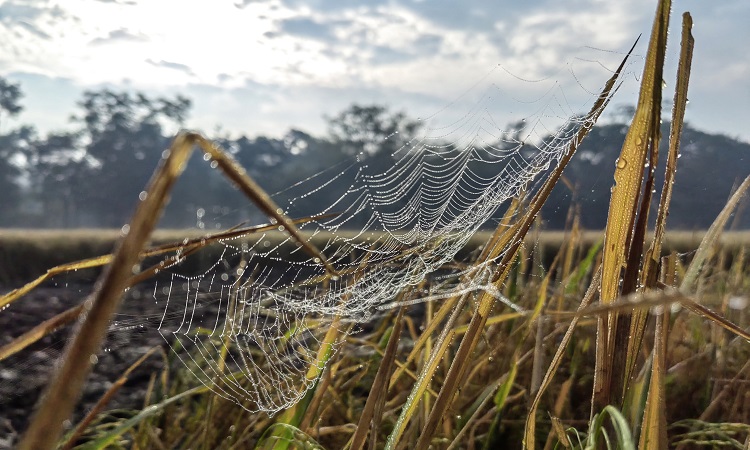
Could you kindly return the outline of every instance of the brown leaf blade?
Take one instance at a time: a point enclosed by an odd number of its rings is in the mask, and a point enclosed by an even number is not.
[[[691,31],[692,27],[692,17],[686,12],[683,16],[680,60],[679,61],[669,141],[669,149],[666,166],[665,179],[662,189],[655,227],[653,239],[644,259],[644,265],[640,275],[640,285],[647,289],[654,289],[656,285],[658,264],[666,231],[666,222],[672,195],[680,146],[680,139],[688,99],[687,97],[694,43]],[[632,313],[625,366],[625,391],[635,369],[636,360],[640,350],[646,326],[647,310],[637,309]]]
[[[666,355],[667,338],[669,325],[669,310],[663,307],[657,317],[651,374],[646,403],[646,408],[643,418],[639,443],[639,450],[658,450],[667,448],[667,429],[665,395]]]
[[[605,234],[601,289],[601,302],[608,303],[619,297],[623,272],[627,267],[627,258],[630,250],[641,190],[645,160],[660,120],[662,77],[671,4],[670,0],[661,0],[657,8],[647,54],[636,113],[627,134],[616,166]],[[592,411],[600,411],[608,405],[620,401],[613,398],[613,385],[622,385],[622,370],[613,375],[613,362],[625,358],[615,352],[625,353],[626,348],[614,348],[616,337],[618,315],[614,313],[599,322],[597,333],[597,360]]]

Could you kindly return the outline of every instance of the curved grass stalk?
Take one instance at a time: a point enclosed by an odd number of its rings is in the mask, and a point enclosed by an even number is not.
[[[42,398],[41,403],[19,445],[20,450],[44,450],[53,448],[62,431],[63,423],[70,415],[91,367],[91,356],[99,350],[111,318],[119,305],[122,295],[133,273],[133,269],[140,260],[140,255],[160,216],[172,187],[182,173],[192,151],[196,145],[215,160],[225,176],[240,188],[252,202],[286,229],[293,238],[308,252],[319,260],[330,274],[336,273],[323,254],[303,238],[291,219],[283,215],[283,211],[277,207],[270,198],[245,172],[231,157],[198,133],[182,133],[176,137],[157,168],[146,190],[147,195],[138,205],[129,225],[123,226],[123,237],[117,245],[110,264],[102,274],[95,287],[94,293],[84,303],[85,313],[74,336],[66,347],[62,357],[62,363]]]
[[[277,229],[277,225],[261,225],[256,227],[235,228],[219,233],[178,243],[170,243],[151,248],[141,253],[140,258],[152,257],[175,251],[181,251],[180,257],[175,256],[169,257],[131,277],[128,283],[128,288],[152,277],[161,270],[173,264],[206,246],[220,239],[227,239]],[[0,361],[5,359],[22,350],[45,336],[53,333],[62,327],[78,319],[85,309],[83,302],[62,312],[34,327],[0,348]],[[55,275],[81,269],[101,267],[112,262],[113,254],[108,254],[80,261],[60,265],[48,270],[45,274],[19,288],[8,293],[0,299],[0,303],[9,304],[18,300],[49,278]],[[315,216],[292,221],[299,224],[320,218],[322,216]]]

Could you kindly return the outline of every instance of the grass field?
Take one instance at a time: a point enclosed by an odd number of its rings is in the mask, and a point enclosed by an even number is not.
[[[44,274],[49,268],[63,264],[107,254],[112,251],[117,240],[120,236],[120,230],[106,229],[72,229],[68,230],[0,229],[0,286],[10,289]],[[563,231],[543,231],[526,237],[526,246],[535,249],[545,255],[540,259],[548,265],[565,240],[567,233]],[[666,236],[664,242],[665,251],[675,251],[679,253],[686,253],[696,250],[706,231],[696,230],[694,231],[670,231]],[[199,238],[205,235],[205,231],[197,229],[168,229],[156,231],[151,240],[153,245],[182,242],[186,238]],[[725,250],[733,252],[750,243],[750,231],[731,231],[723,233],[720,243]],[[491,235],[491,231],[483,231],[473,236],[467,246],[459,255],[460,260],[487,243]],[[583,231],[580,239],[584,251],[603,238],[603,231]],[[311,240],[319,249],[331,237],[325,233],[321,233]],[[285,237],[281,232],[271,231],[266,234],[271,243],[281,242]],[[83,280],[92,278],[92,272],[80,275]],[[349,236],[355,236],[357,231],[348,231]],[[340,237],[348,232],[339,232]]]
[[[585,294],[597,259],[589,258],[604,232],[543,232],[528,236],[503,292],[510,301],[531,312],[543,298],[547,305],[530,333],[528,317],[498,310],[489,315],[483,335],[469,359],[470,370],[443,422],[435,446],[461,448],[483,445],[487,448],[516,448],[522,442],[530,402],[541,387],[543,369],[553,360],[555,350],[572,318],[565,313],[575,310]],[[396,325],[397,310],[391,310],[369,326],[369,331],[350,336],[328,364],[317,388],[312,391],[301,423],[291,426],[278,417],[250,414],[237,404],[216,398],[210,391],[198,389],[186,369],[169,358],[157,364],[142,404],[159,406],[156,410],[133,410],[99,415],[84,434],[86,441],[99,439],[132,448],[186,448],[198,442],[205,448],[272,448],[280,442],[293,442],[292,448],[343,448],[349,443],[386,355],[388,338]],[[694,449],[720,441],[741,443],[749,435],[750,403],[746,384],[750,346],[713,322],[684,310],[673,315],[665,358],[665,417],[673,447],[682,442]],[[566,360],[559,365],[539,408],[536,434],[546,448],[561,438],[556,418],[573,442],[577,433],[584,437],[590,424],[592,375],[595,364],[596,313],[582,318],[565,350]],[[27,231],[6,230],[0,233],[0,243],[5,261],[15,261],[25,271],[3,276],[14,281],[5,288],[15,287],[53,265],[104,254],[111,249],[120,232],[115,230]],[[750,289],[750,270],[746,256],[749,235],[746,231],[725,233],[700,277],[700,302],[745,330],[750,324],[746,306],[736,304]],[[401,344],[393,356],[398,365],[392,372],[375,439],[383,445],[398,419],[399,408],[439,336],[424,338],[423,330],[434,322],[442,302],[424,304],[403,318]],[[705,232],[671,232],[665,239],[664,254],[679,253],[674,263],[679,283]],[[635,424],[644,407],[639,397],[648,379],[646,371],[636,376],[629,404],[612,412]],[[181,242],[186,237],[201,237],[201,230],[165,230],[154,234],[154,243]],[[434,369],[426,400],[440,387],[449,368],[448,357]],[[427,409],[415,410],[414,425],[404,433],[405,442],[416,443],[418,425],[427,420]],[[467,308],[455,319],[453,340],[466,333],[473,309]],[[462,253],[470,259],[491,236],[479,232]],[[87,271],[65,277],[89,284],[99,271]],[[130,417],[138,424],[108,438]],[[655,332],[652,315],[645,340],[652,340]],[[647,368],[649,352],[643,352],[639,358]],[[280,233],[270,233],[270,240],[286,238]],[[313,243],[324,243],[329,237],[319,235]],[[162,399],[178,399],[164,406]],[[448,356],[458,348],[449,346]]]
[[[581,126],[567,143],[558,164],[527,198],[514,200],[494,231],[477,235],[452,263],[455,287],[469,286],[412,308],[403,307],[418,287],[423,294],[447,282],[441,274],[398,284],[394,308],[384,308],[355,330],[340,315],[341,308],[370,273],[366,256],[339,272],[320,249],[327,236],[309,241],[298,228],[301,219],[292,219],[223,151],[197,133],[180,133],[164,157],[113,254],[52,270],[63,278],[107,265],[88,300],[30,328],[0,348],[0,360],[18,353],[80,318],[18,448],[25,450],[61,448],[213,449],[370,448],[426,450],[432,448],[616,448],[629,449],[750,448],[750,319],[747,314],[750,283],[746,233],[721,233],[750,185],[750,176],[735,191],[706,233],[667,232],[667,218],[677,166],[693,48],[691,15],[683,15],[680,59],[674,98],[664,186],[657,197],[654,178],[659,150],[664,61],[671,2],[660,0],[648,48],[637,108],[614,172],[606,230],[592,234],[581,231],[573,214],[568,234],[535,232],[538,214],[582,140],[608,104],[627,57],[608,80]],[[153,233],[159,216],[194,147],[200,149],[270,220],[269,229],[280,229],[316,271],[254,301],[227,299],[226,311],[257,307],[267,320],[248,333],[215,335],[201,328],[187,340],[169,344],[176,353],[206,334],[210,351],[190,352],[183,366],[161,347],[131,363],[133,369],[149,358],[161,358],[163,365],[150,373],[141,407],[107,412],[107,405],[134,372],[124,369],[85,418],[68,421],[126,291],[157,276],[165,268],[221,238]],[[77,230],[80,240],[69,234],[7,231],[2,237],[3,282],[27,280],[57,264],[109,251],[117,234]],[[438,236],[415,248],[396,245],[397,254],[377,267],[379,277],[399,273],[400,264],[427,267],[425,254],[437,252],[450,239]],[[301,376],[309,389],[277,411],[258,404],[286,388],[271,355]],[[14,310],[44,279],[0,296],[0,320]],[[236,353],[262,362],[243,372],[227,365]],[[245,278],[243,265],[236,280],[252,283],[259,272],[275,287],[273,267],[260,268]],[[324,298],[327,314],[308,314],[308,300]],[[213,372],[199,386],[193,376],[202,371],[211,357]],[[149,241],[176,240],[176,244],[146,251]],[[234,387],[252,396],[216,395]],[[289,265],[290,259],[277,253],[274,265]],[[653,203],[659,203],[655,221],[647,217]],[[226,315],[224,324],[229,330],[234,316]],[[193,318],[186,306],[179,316]],[[140,265],[145,256],[158,263]],[[270,309],[280,297],[282,308]]]

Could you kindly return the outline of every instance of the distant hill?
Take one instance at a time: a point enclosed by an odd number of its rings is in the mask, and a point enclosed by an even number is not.
[[[669,229],[707,229],[726,202],[734,186],[750,174],[750,144],[736,140],[724,135],[704,133],[686,124],[683,130],[675,184],[668,222]],[[596,126],[585,140],[563,174],[575,188],[575,192],[560,182],[541,214],[548,228],[557,229],[564,227],[568,209],[573,201],[580,206],[582,225],[589,229],[602,229],[605,225],[616,160],[619,155],[628,125],[618,123]],[[670,123],[664,122],[662,126],[662,140],[659,153],[660,163],[657,169],[657,191],[654,195],[654,206],[650,214],[652,221],[656,214],[656,207],[663,183],[664,169],[668,148],[667,140]],[[740,228],[750,228],[750,208],[740,207],[739,216],[736,220]]]

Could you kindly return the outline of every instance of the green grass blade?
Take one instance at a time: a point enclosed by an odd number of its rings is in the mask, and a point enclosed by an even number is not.
[[[82,450],[99,450],[104,449],[132,428],[148,418],[160,412],[170,405],[178,401],[191,396],[207,392],[209,389],[204,386],[199,386],[174,396],[158,404],[147,407],[131,418],[123,422],[121,425],[94,441],[86,444],[79,449]]]

